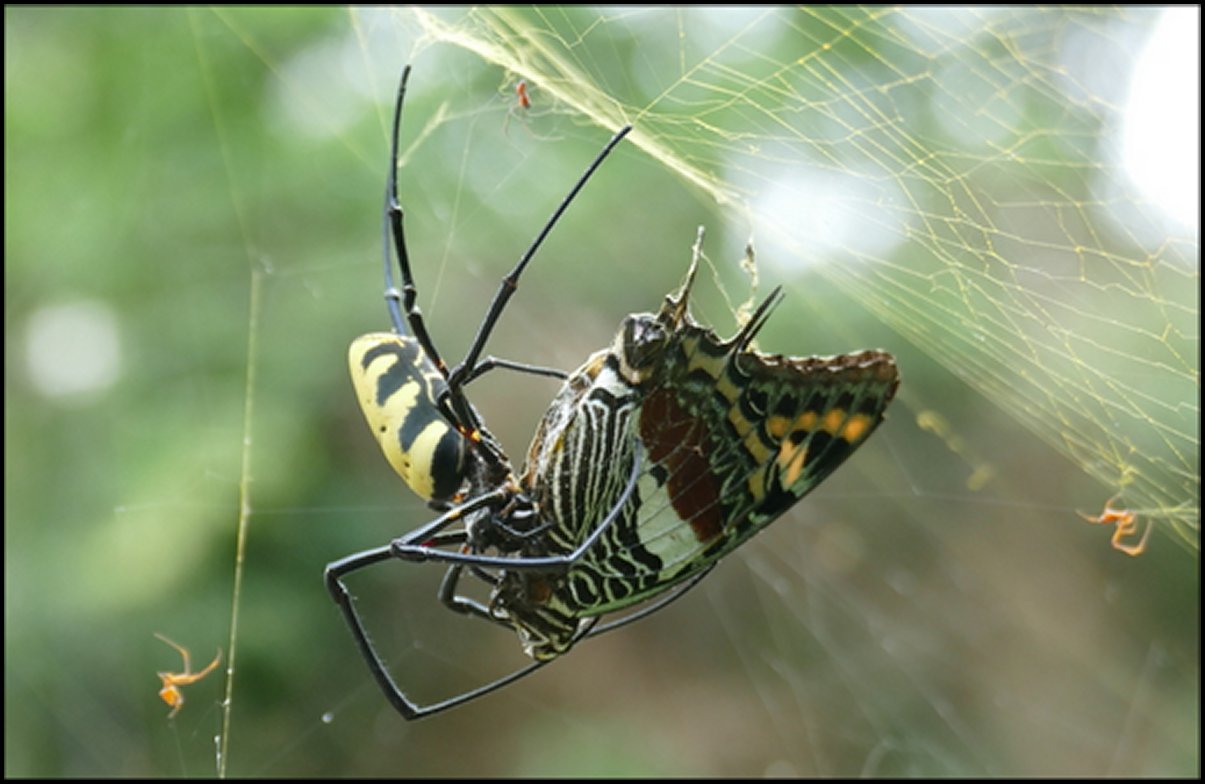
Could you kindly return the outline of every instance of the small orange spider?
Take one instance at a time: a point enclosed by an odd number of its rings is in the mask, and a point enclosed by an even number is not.
[[[196,673],[191,672],[190,655],[187,649],[159,633],[153,635],[176,650],[183,656],[184,671],[180,673],[164,672],[157,673],[163,684],[158,696],[173,709],[167,718],[174,718],[184,703],[184,697],[179,687],[197,682],[216,668],[221,658],[221,649],[219,648],[214,660],[202,670]]]
[[[527,84],[525,80],[520,80],[517,84],[515,90],[521,108],[528,110],[531,108],[531,101],[527,91]]]
[[[1113,507],[1113,503],[1120,497],[1120,493],[1107,500],[1103,511],[1097,516],[1091,516],[1082,512],[1076,512],[1085,520],[1092,523],[1106,525],[1116,524],[1116,528],[1112,537],[1111,542],[1113,548],[1131,556],[1137,556],[1144,552],[1153,524],[1149,520],[1146,529],[1139,541],[1134,544],[1123,543],[1123,539],[1136,533],[1138,525],[1136,512],[1126,509],[1118,509]]]

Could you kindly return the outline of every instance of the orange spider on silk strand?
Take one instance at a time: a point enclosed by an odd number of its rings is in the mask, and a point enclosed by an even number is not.
[[[528,111],[531,107],[531,102],[530,97],[527,91],[527,84],[525,80],[521,80],[516,84],[515,92],[518,98],[519,106]]]
[[[1098,516],[1092,516],[1082,512],[1077,512],[1083,519],[1094,524],[1109,525],[1116,525],[1111,541],[1112,547],[1134,558],[1144,552],[1153,524],[1149,520],[1143,534],[1138,542],[1132,544],[1122,541],[1137,532],[1138,524],[1136,513],[1131,510],[1115,508],[1113,505],[1121,495],[1119,494],[1109,499],[1105,504],[1104,510]]]
[[[168,719],[174,718],[184,704],[184,696],[178,687],[192,684],[203,678],[216,668],[221,658],[221,649],[219,648],[213,661],[202,670],[193,674],[191,668],[190,655],[187,649],[163,635],[155,632],[154,636],[175,649],[182,655],[184,667],[181,673],[165,672],[157,672],[163,686],[158,694],[162,700],[174,709],[169,713]]]

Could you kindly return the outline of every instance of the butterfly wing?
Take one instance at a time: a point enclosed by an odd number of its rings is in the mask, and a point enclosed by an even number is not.
[[[878,427],[898,385],[898,371],[891,355],[876,350],[831,357],[790,358],[740,349],[735,342],[719,342],[710,331],[689,324],[666,362],[666,374],[648,392],[640,407],[637,432],[651,464],[650,473],[661,486],[644,501],[637,522],[639,545],[661,560],[659,583],[668,586],[694,575],[727,554],[786,511],[836,469]]]
[[[596,353],[567,382],[542,423],[528,457],[526,483],[550,524],[546,540],[559,552],[571,552],[621,502],[621,512],[602,538],[560,578],[521,576],[532,628],[540,627],[540,638],[566,645],[556,630],[575,630],[575,620],[620,610],[653,597],[702,572],[782,514],[834,470],[878,427],[898,385],[898,371],[891,355],[874,350],[833,357],[790,358],[747,350],[748,335],[724,341],[695,323],[671,300],[677,310],[664,334],[657,333],[658,316],[631,317],[612,349]],[[622,495],[636,459],[642,471],[634,493]],[[661,335],[632,351],[633,334]],[[638,356],[642,365],[636,369],[628,359]]]

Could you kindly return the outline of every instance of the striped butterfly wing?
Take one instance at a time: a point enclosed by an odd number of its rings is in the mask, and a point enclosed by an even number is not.
[[[742,349],[737,341],[720,342],[711,331],[688,323],[668,351],[662,377],[648,391],[640,407],[637,426],[657,488],[643,499],[637,521],[638,546],[661,562],[654,591],[672,585],[699,573],[779,517],[838,467],[879,426],[898,386],[898,371],[892,356],[876,350],[829,357],[792,358]]]
[[[571,552],[623,500],[621,513],[602,538],[560,578],[512,574],[510,590],[526,598],[514,605],[512,615],[530,653],[545,643],[554,654],[566,651],[581,619],[623,609],[653,597],[702,572],[782,514],[840,465],[877,427],[898,386],[898,373],[892,356],[875,350],[833,357],[790,358],[747,350],[748,333],[725,342],[689,319],[682,300],[669,299],[660,316],[630,317],[628,324],[668,325],[668,334],[642,355],[639,371],[628,365],[633,353],[626,324],[613,348],[596,353],[568,380],[542,422],[528,456],[526,483],[549,525],[546,542],[557,552]],[[623,492],[637,458],[642,471],[635,491],[624,501]]]

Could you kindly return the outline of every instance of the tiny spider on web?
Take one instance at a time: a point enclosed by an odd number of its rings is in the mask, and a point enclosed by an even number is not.
[[[541,135],[532,130],[529,120],[535,120],[550,113],[549,109],[537,110],[533,108],[535,101],[528,83],[525,79],[521,79],[508,91],[513,94],[514,100],[509,106],[503,119],[502,130],[504,135],[509,135],[509,124],[513,118],[538,141],[556,141],[560,137]]]
[[[1076,511],[1082,519],[1095,524],[1108,525],[1117,524],[1111,540],[1113,548],[1131,556],[1138,556],[1144,552],[1153,524],[1149,521],[1143,534],[1137,543],[1127,543],[1122,540],[1137,533],[1138,523],[1136,514],[1133,510],[1116,508],[1113,505],[1121,495],[1119,494],[1109,499],[1105,504],[1103,511],[1098,515],[1094,516],[1081,512]]]
[[[515,92],[517,96],[519,106],[523,109],[528,111],[531,107],[531,101],[527,91],[527,85],[526,80],[520,80],[515,87]]]
[[[155,633],[155,637],[174,648],[182,655],[184,667],[182,672],[177,673],[169,672],[158,672],[157,674],[163,685],[159,693],[162,700],[173,708],[168,717],[173,719],[185,703],[184,696],[178,687],[192,684],[203,678],[216,668],[221,658],[221,652],[220,647],[214,660],[201,671],[193,673],[191,669],[190,655],[187,649],[163,635]]]

